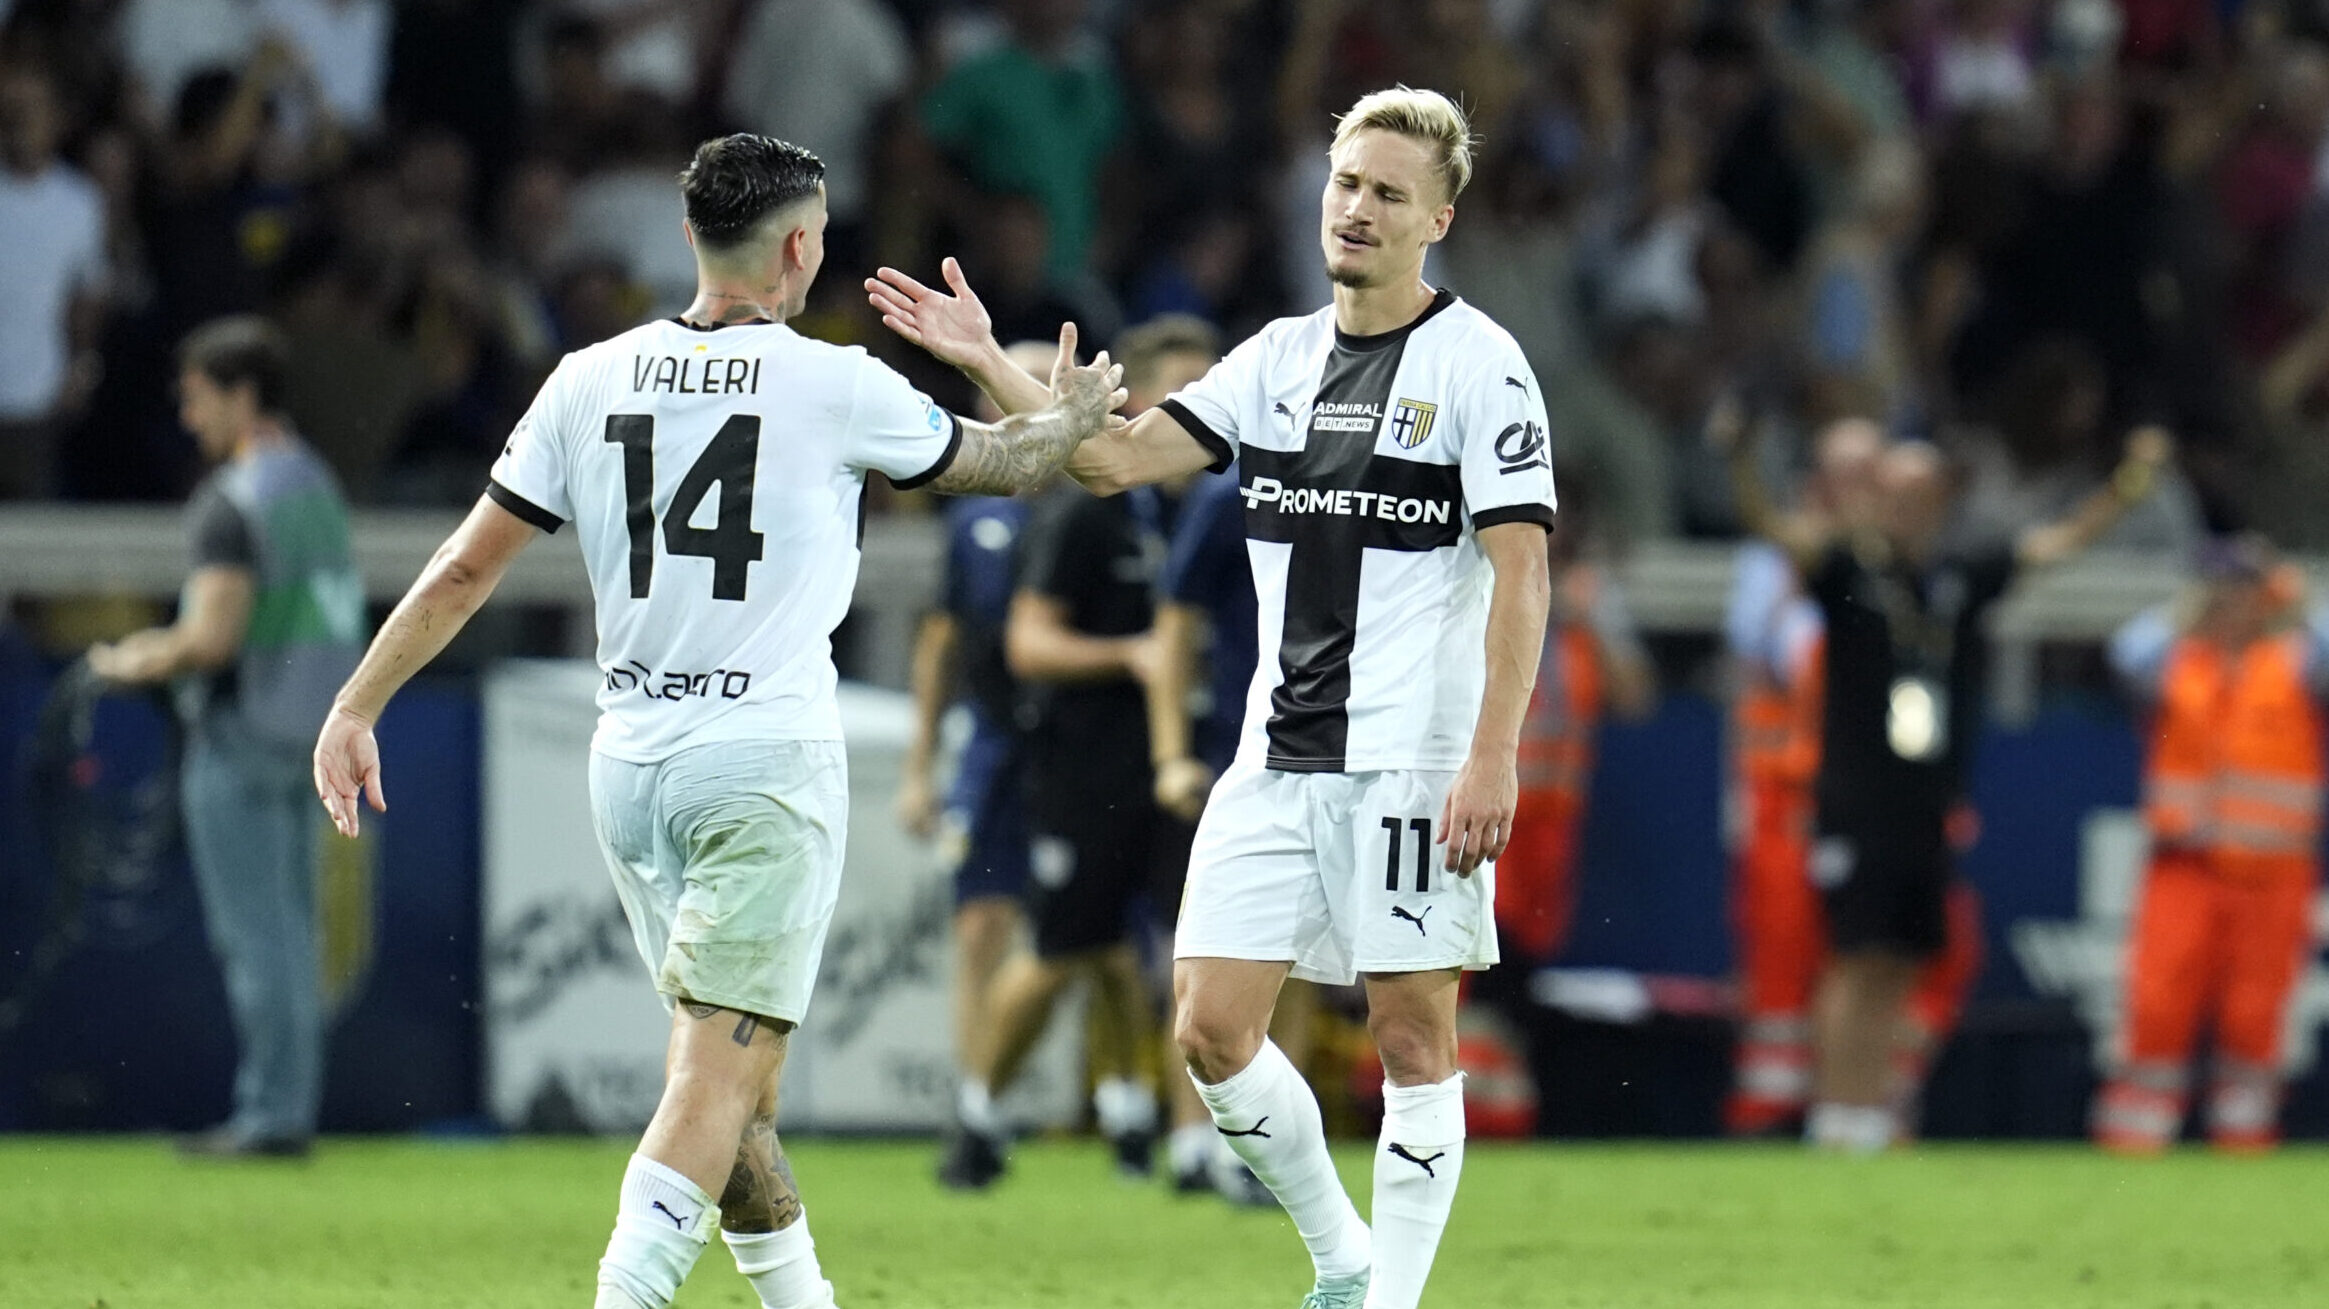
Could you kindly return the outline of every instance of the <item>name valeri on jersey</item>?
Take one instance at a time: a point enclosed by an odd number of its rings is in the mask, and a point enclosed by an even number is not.
[[[633,358],[634,393],[709,394],[757,394],[761,359],[739,357],[640,355]]]
[[[1282,513],[1369,517],[1405,523],[1447,524],[1451,521],[1454,508],[1453,501],[1404,497],[1362,490],[1287,487],[1276,478],[1257,476],[1239,490],[1249,510],[1269,505]]]

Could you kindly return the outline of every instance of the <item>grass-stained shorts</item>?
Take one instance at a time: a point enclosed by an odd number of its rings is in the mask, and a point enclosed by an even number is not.
[[[682,999],[798,1023],[805,1015],[837,897],[847,829],[847,757],[839,741],[737,741],[705,743],[645,765],[592,754],[590,777],[595,828],[639,951],[668,1007]]]

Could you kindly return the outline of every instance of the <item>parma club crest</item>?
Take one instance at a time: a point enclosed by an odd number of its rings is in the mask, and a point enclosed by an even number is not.
[[[1396,404],[1391,420],[1391,431],[1396,444],[1402,449],[1413,449],[1424,443],[1430,436],[1436,417],[1437,405],[1404,399],[1399,399]]]

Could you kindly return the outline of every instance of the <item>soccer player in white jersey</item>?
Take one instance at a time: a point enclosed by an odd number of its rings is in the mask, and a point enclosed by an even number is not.
[[[866,474],[947,491],[1007,494],[1038,484],[1104,423],[1123,395],[1107,358],[1074,368],[1072,327],[1063,330],[1047,403],[987,427],[946,413],[865,352],[798,337],[783,321],[800,312],[823,257],[823,165],[807,150],[748,133],[706,141],[680,179],[700,290],[689,310],[566,356],[515,430],[480,501],[391,615],[328,715],[315,751],[316,788],[341,832],[356,832],[359,796],[385,809],[373,725],[397,688],[445,646],[535,534],[575,522],[596,602],[602,681],[590,773],[595,826],[640,951],[673,1014],[664,1094],[621,1183],[615,1226],[598,1274],[598,1309],[661,1309],[719,1228],[766,1309],[831,1309],[796,1187],[774,1132],[777,1084],[790,1030],[803,1019],[836,896],[846,828],[846,778],[829,638],[853,596]]]
[[[1335,300],[1327,310],[1273,323],[1157,408],[1078,449],[1066,471],[1101,494],[1238,459],[1259,612],[1260,656],[1238,758],[1213,791],[1194,844],[1176,945],[1176,1038],[1219,1130],[1287,1208],[1317,1267],[1308,1309],[1414,1309],[1458,1186],[1465,1132],[1455,1027],[1459,971],[1494,963],[1492,862],[1505,845],[1516,800],[1515,749],[1543,638],[1549,596],[1545,536],[1555,507],[1543,399],[1515,341],[1481,313],[1420,280],[1425,249],[1445,236],[1470,169],[1471,143],[1463,114],[1441,94],[1404,88],[1367,95],[1340,121],[1322,204],[1322,242]],[[1335,1175],[1313,1094],[1266,1033],[1275,998],[1288,974],[1331,984],[1365,978],[1371,1026],[1387,1075],[1371,1234]],[[1003,359],[959,268],[947,261],[948,296],[886,268],[866,289],[891,328],[965,370],[1010,413],[1046,403],[1043,384]]]

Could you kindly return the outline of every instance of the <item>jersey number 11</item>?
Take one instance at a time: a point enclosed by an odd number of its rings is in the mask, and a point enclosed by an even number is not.
[[[708,558],[713,561],[713,598],[740,601],[746,598],[750,565],[764,558],[764,535],[750,526],[761,422],[759,415],[736,414],[728,418],[681,480],[662,524],[665,550],[671,554]],[[604,440],[622,447],[632,598],[648,597],[654,575],[654,416],[618,413],[607,418]],[[690,520],[715,484],[720,490],[717,519],[709,529],[692,526]]]

